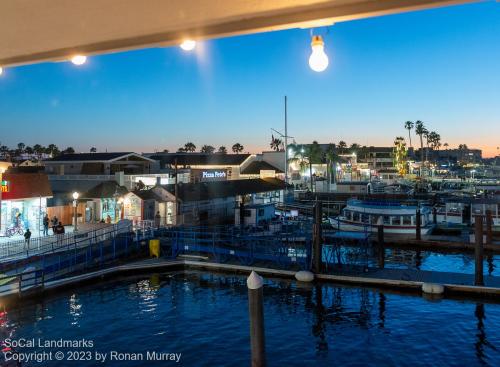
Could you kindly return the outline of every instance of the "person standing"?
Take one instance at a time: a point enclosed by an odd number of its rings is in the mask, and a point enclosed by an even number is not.
[[[48,214],[45,214],[44,218],[43,219],[43,234],[44,236],[48,236],[48,234],[49,222],[50,222]]]
[[[58,222],[59,222],[57,217],[55,215],[52,220],[52,226],[53,234],[56,234],[56,230],[55,229],[58,224]]]
[[[161,216],[159,211],[158,210],[155,216],[155,226],[158,230],[160,228]]]
[[[55,232],[53,233],[57,235],[57,241],[59,245],[62,245],[63,240],[65,231],[65,229],[61,222],[59,221],[57,225],[58,226],[55,226],[53,230]]]
[[[29,229],[30,228],[27,228],[25,234],[24,232],[25,243],[25,247],[28,251],[29,249],[30,240],[31,236],[31,233]]]

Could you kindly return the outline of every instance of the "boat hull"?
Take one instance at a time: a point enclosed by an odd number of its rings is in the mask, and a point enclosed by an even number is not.
[[[338,218],[334,218],[329,220],[333,227],[342,231],[369,232],[374,233],[378,231],[378,226],[366,224],[367,225],[352,223]],[[392,234],[416,234],[416,226],[398,226],[384,225],[384,232]],[[425,235],[430,234],[432,230],[432,226],[421,227],[421,234]]]

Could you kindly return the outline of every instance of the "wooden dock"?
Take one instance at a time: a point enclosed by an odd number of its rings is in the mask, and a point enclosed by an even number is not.
[[[354,272],[347,270],[334,270],[327,273],[317,274],[316,278],[321,281],[358,286],[393,289],[421,293],[423,283],[435,283],[443,285],[445,290],[444,296],[477,297],[492,299],[500,301],[500,277],[484,276],[485,286],[474,286],[474,274],[468,274],[400,269],[376,269],[370,268],[363,272]],[[190,269],[242,274],[248,274],[253,270],[265,277],[295,279],[295,271],[278,269],[261,266],[245,266],[237,264],[219,263],[205,261],[182,259],[169,260],[163,259],[150,259],[113,267],[45,283],[43,291],[52,291],[66,287],[72,287],[76,284],[126,274],[139,274],[147,272],[172,271],[176,270],[181,271]]]

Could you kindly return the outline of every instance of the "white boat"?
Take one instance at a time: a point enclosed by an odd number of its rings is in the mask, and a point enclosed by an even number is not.
[[[334,218],[330,218],[330,222],[334,228],[344,231],[356,231],[377,232],[379,224],[383,224],[385,233],[406,234],[416,234],[416,213],[419,207],[415,205],[406,205],[398,202],[384,201],[377,201],[350,199],[340,215]],[[425,207],[420,207],[421,223],[421,234],[429,234],[433,227],[430,208]]]

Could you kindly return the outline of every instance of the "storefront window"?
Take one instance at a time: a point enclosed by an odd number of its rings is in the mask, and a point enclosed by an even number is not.
[[[1,224],[0,233],[4,234],[7,228],[21,227],[24,231],[28,228],[33,232],[42,231],[43,227],[42,219],[46,212],[47,211],[46,198],[32,198],[34,199],[18,200],[12,200],[2,201],[1,206]]]

